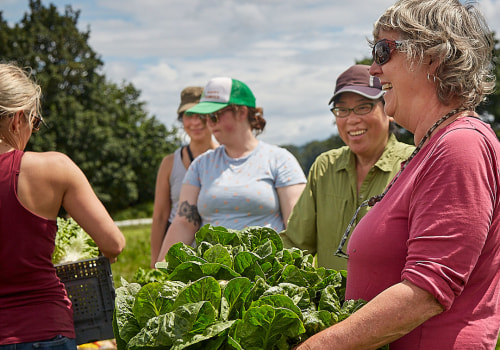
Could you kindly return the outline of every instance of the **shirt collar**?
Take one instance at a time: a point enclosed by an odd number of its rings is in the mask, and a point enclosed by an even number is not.
[[[394,147],[397,142],[395,135],[391,133],[389,137],[383,153],[374,166],[384,172],[388,172],[392,171],[393,165],[391,160],[397,151],[397,147]],[[355,169],[355,156],[353,152],[349,150],[349,156],[340,158],[338,164],[337,171],[346,170],[350,168]]]

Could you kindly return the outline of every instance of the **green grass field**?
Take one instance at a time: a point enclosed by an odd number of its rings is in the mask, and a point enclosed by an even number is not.
[[[127,281],[131,281],[133,276],[139,267],[145,268],[149,268],[150,262],[150,235],[151,225],[143,225],[137,226],[122,227],[121,230],[126,238],[126,247],[119,257],[117,262],[111,265],[112,269],[114,283],[116,288],[121,286],[121,277],[125,278]]]
[[[127,242],[126,247],[122,253],[118,258],[118,261],[112,265],[113,278],[116,289],[121,285],[121,277],[125,278],[128,281],[132,281],[133,276],[139,267],[145,268],[149,268],[150,260],[150,235],[151,225],[142,225],[138,226],[122,227],[121,229],[126,238]],[[495,349],[496,350],[500,350],[500,338]]]

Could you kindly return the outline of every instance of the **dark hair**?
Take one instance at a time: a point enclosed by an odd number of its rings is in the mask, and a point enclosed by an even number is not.
[[[396,122],[392,121],[390,121],[389,126],[389,134],[394,134],[397,138],[400,134],[400,130],[397,125]]]
[[[398,126],[395,121],[390,121],[388,131],[389,131],[389,135],[393,134],[397,137],[401,136],[400,135],[400,130]],[[385,101],[383,97],[377,100],[378,101],[382,102],[383,105],[385,105]],[[385,114],[385,111],[384,112]]]

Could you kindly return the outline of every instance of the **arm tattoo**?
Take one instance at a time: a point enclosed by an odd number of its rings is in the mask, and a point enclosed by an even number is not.
[[[187,202],[189,201],[185,201],[180,204],[179,208],[178,215],[186,217],[186,219],[194,225],[198,227],[200,227],[201,223],[201,217],[197,209],[197,205],[191,205]]]

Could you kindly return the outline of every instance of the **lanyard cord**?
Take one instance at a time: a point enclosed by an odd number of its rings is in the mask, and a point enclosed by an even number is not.
[[[445,121],[454,115],[467,109],[462,107],[463,108],[458,108],[451,111],[434,123],[427,132],[422,139],[418,145],[408,159],[406,160],[401,169],[395,177],[390,183],[387,187],[382,194],[374,196],[367,200],[369,206],[373,206],[382,199],[392,186],[409,163],[416,155],[420,151],[424,144],[429,138],[431,134],[435,131],[435,129],[439,126]]]

